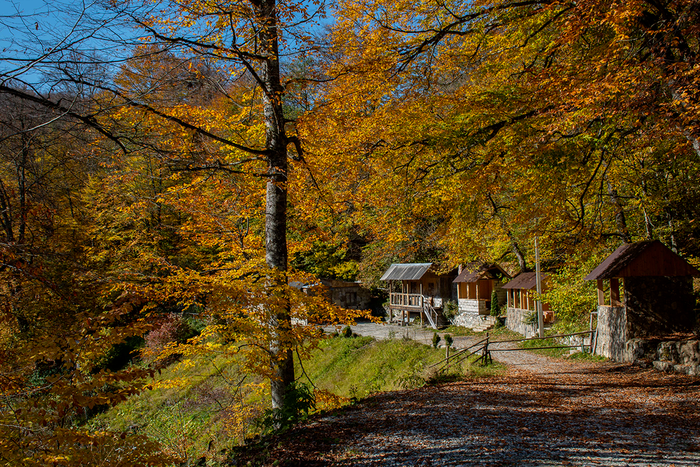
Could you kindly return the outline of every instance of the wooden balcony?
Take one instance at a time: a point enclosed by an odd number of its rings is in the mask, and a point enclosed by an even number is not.
[[[390,293],[390,303],[389,301],[390,308],[414,311],[420,311],[423,309],[424,299],[423,295],[419,294],[393,293]]]

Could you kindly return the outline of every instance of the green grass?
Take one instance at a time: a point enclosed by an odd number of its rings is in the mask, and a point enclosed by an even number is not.
[[[595,362],[602,362],[607,360],[607,358],[601,355],[598,355],[585,352],[577,352],[567,357],[570,360],[584,361]]]
[[[433,348],[411,340],[401,339],[378,341],[368,337],[356,338],[332,338],[322,341],[319,349],[313,352],[312,358],[303,365],[316,386],[344,397],[361,398],[376,392],[415,388],[430,382],[440,382],[446,378],[453,380],[474,377],[484,377],[503,372],[503,367],[497,364],[487,366],[473,365],[467,361],[450,369],[438,379],[430,366],[445,359],[445,350]]]
[[[501,325],[502,326],[495,327],[487,331],[480,332],[476,332],[468,328],[454,325],[447,326],[447,328],[433,331],[436,332],[448,334],[452,334],[454,336],[466,336],[485,337],[487,332],[491,338],[508,339],[515,339],[523,336],[510,330],[506,327]]]
[[[496,340],[506,340],[522,338],[523,336],[509,329],[505,326],[498,326],[490,330],[479,334],[485,336],[486,332],[488,332],[491,339]]]
[[[521,342],[520,347],[526,350],[529,349],[533,352],[555,358],[560,358],[569,352],[569,348],[541,349],[532,349],[539,347],[544,347],[561,345],[553,339],[545,338],[543,339],[534,339]]]
[[[475,336],[480,334],[468,328],[454,325],[449,325],[446,329],[434,330],[434,332],[444,333],[448,334],[452,334],[454,336]]]
[[[179,458],[185,463],[195,460],[206,453],[208,458],[216,457],[216,453],[241,443],[244,436],[254,433],[254,419],[270,406],[267,385],[259,378],[249,377],[249,381],[256,390],[243,388],[243,412],[240,403],[240,388],[235,384],[242,378],[236,358],[230,357],[201,355],[188,362],[177,363],[166,368],[153,381],[153,389],[134,396],[90,421],[90,429],[137,433],[159,442],[165,452]],[[497,364],[482,367],[465,362],[440,374],[428,370],[431,365],[444,359],[445,349],[437,349],[406,339],[378,341],[370,337],[341,338],[341,337],[323,339],[302,366],[297,361],[297,376],[301,382],[308,383],[307,375],[316,387],[346,398],[360,399],[377,392],[414,388],[430,383],[438,383],[471,377],[482,377],[500,373],[504,368]]]
[[[91,429],[138,433],[158,442],[164,451],[186,463],[196,459],[209,450],[209,456],[223,449],[228,449],[241,441],[244,433],[236,429],[236,414],[231,410],[235,401],[240,400],[238,382],[241,378],[235,359],[218,356],[198,356],[192,360],[174,364],[162,370],[152,383],[152,389],[131,397],[126,401],[91,420],[89,424]],[[269,405],[266,395],[254,391],[243,389],[247,406],[251,411],[251,416],[260,412]],[[259,384],[261,379],[250,377],[249,382]]]
[[[344,397],[361,398],[375,392],[386,391],[415,387],[424,383],[423,374],[428,366],[444,358],[444,350],[429,347],[411,340],[401,339],[378,341],[370,337],[358,337],[354,338],[332,338],[322,341],[319,348],[313,352],[311,359],[303,364],[308,375],[317,387]]]
[[[572,349],[576,350],[578,348],[572,347],[567,348],[549,349],[534,349],[529,351],[554,358],[563,359],[583,361],[598,362],[604,361],[607,359],[602,356],[578,351],[569,355],[570,350]],[[520,343],[520,347],[526,350],[536,347],[542,347],[562,345],[554,339],[548,338],[543,339],[534,339],[526,341]]]

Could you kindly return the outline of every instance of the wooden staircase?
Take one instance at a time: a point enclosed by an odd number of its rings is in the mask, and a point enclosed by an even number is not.
[[[481,323],[471,329],[476,332],[483,332],[488,330],[492,328],[496,325],[496,318],[492,316],[481,316]]]
[[[423,311],[430,325],[433,329],[437,329],[438,325],[438,314],[434,307],[426,301],[424,301],[423,306]]]

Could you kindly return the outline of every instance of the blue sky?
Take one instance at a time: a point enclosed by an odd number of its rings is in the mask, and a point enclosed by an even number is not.
[[[14,79],[39,88],[45,87],[50,80],[44,79],[57,65],[66,66],[74,57],[84,62],[90,62],[92,57],[99,56],[101,61],[113,60],[115,66],[132,53],[132,47],[117,39],[135,39],[134,31],[121,23],[122,18],[99,7],[102,0],[0,0],[0,82]],[[320,18],[320,25],[304,25],[317,32],[332,20]],[[295,42],[291,37],[292,49],[297,49]],[[295,50],[288,58],[294,57],[299,50]],[[85,10],[90,14],[84,15]]]

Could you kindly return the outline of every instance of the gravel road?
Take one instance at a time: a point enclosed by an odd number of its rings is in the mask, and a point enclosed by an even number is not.
[[[506,344],[494,344],[492,354],[492,359],[512,367],[540,374],[558,374],[571,368],[571,362],[555,360],[532,352],[518,351],[498,352],[497,349],[514,348],[515,344],[510,343]],[[434,332],[429,329],[413,326],[404,327],[396,325],[380,323],[360,323],[350,327],[357,335],[370,336],[380,340],[390,338],[409,338],[431,346]],[[464,349],[482,340],[483,336],[453,336],[455,350]],[[593,364],[581,362],[577,364],[579,368],[591,368]],[[606,365],[616,365],[610,363]]]
[[[270,453],[270,464],[315,466],[326,465],[349,466],[590,466],[700,466],[700,380],[689,376],[663,373],[622,364],[558,361],[527,352],[494,352],[494,358],[508,364],[508,369],[503,376],[485,379],[474,379],[411,390],[378,394],[342,411],[317,418],[285,435]],[[379,338],[407,336],[426,343],[431,343],[432,333],[415,328],[358,324],[354,332]],[[457,346],[464,347],[472,338],[460,339]]]

